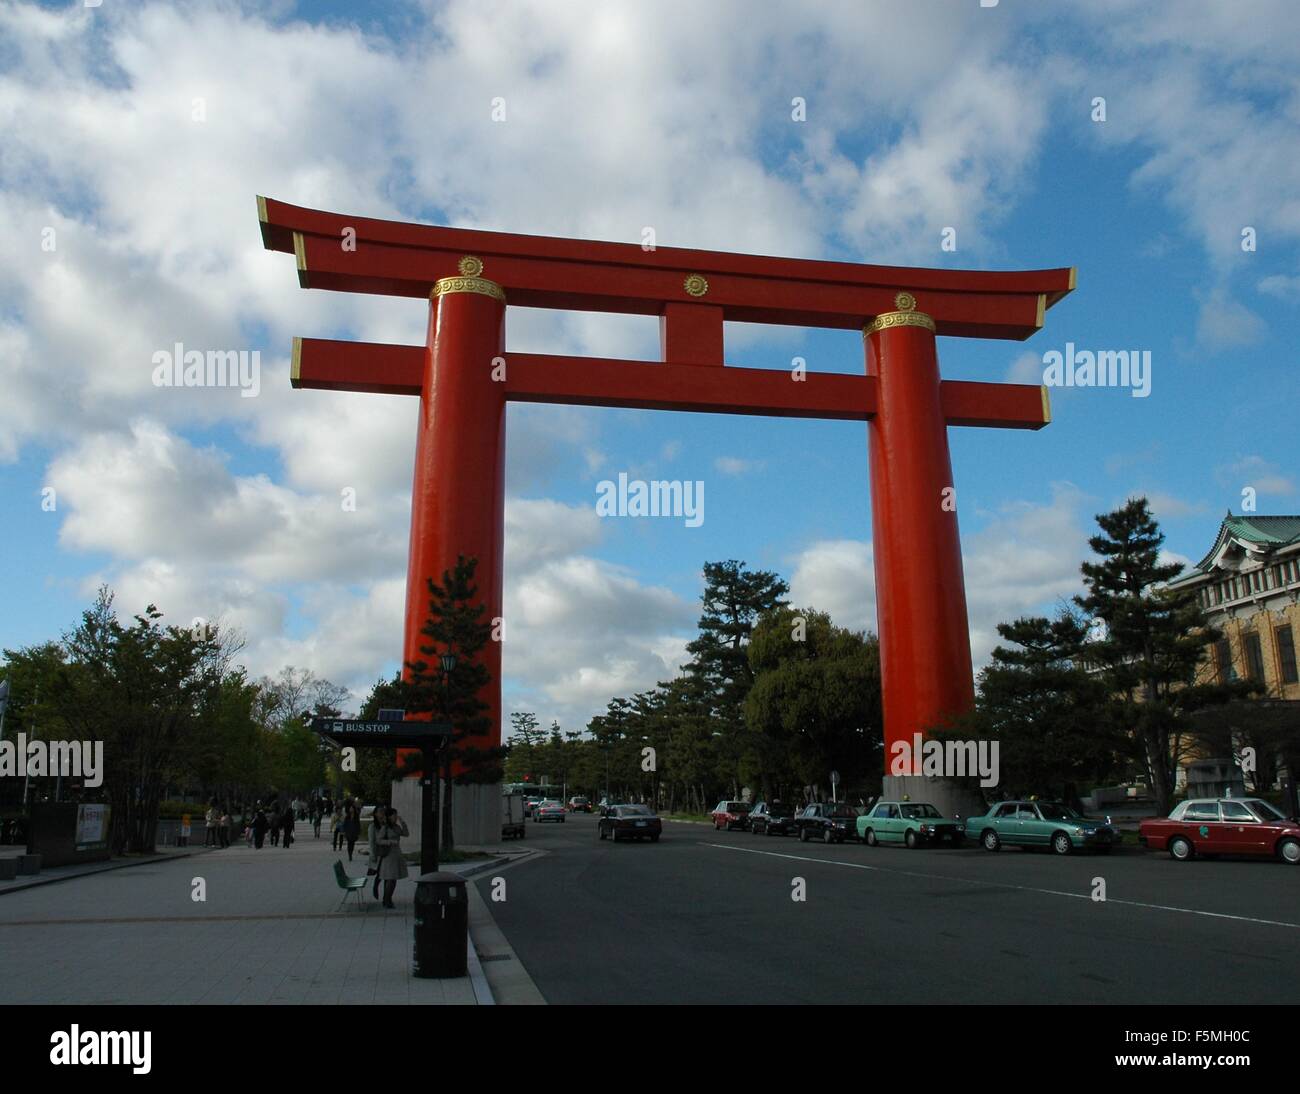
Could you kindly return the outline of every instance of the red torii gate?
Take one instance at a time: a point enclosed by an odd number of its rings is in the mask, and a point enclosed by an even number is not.
[[[430,299],[428,334],[424,347],[295,338],[292,369],[293,387],[414,395],[420,398],[407,586],[404,660],[419,660],[419,631],[427,612],[425,579],[453,566],[459,553],[479,558],[479,587],[492,617],[502,615],[505,404],[517,401],[867,421],[868,427],[873,539],[886,749],[973,705],[973,682],[965,595],[946,426],[957,425],[1039,429],[1051,421],[1046,387],[941,380],[936,355],[936,335],[1023,340],[1042,327],[1046,310],[1075,288],[1075,269],[995,272],[885,267],[499,233],[344,216],[257,198],[264,247],[295,255],[301,287]],[[522,306],[660,316],[661,362],[513,353],[504,346],[506,302]],[[809,373],[799,382],[789,372],[724,365],[724,321],[864,330],[866,365],[863,376]],[[488,699],[497,744],[500,740],[500,646],[491,642],[484,657],[493,678]]]

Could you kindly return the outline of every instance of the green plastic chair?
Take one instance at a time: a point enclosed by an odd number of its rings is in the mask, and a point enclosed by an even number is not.
[[[353,893],[357,895],[358,906],[362,906],[364,902],[363,892],[368,878],[364,876],[355,877],[348,874],[341,859],[335,861],[334,870],[336,882],[340,889],[344,889],[344,894],[340,908],[346,905],[347,897]]]

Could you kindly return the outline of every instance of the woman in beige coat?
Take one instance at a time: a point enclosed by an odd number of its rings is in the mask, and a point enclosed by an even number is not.
[[[400,838],[410,834],[407,825],[394,807],[381,807],[376,813],[370,829],[370,862],[372,867],[377,867],[374,886],[374,891],[377,898],[379,881],[384,881],[383,907],[394,908],[393,897],[398,880],[407,877],[409,872],[401,851]]]

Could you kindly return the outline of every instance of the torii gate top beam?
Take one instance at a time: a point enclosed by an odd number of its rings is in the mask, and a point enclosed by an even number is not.
[[[900,288],[924,296],[923,310],[934,319],[937,335],[1023,340],[1042,327],[1046,310],[1075,288],[1075,268],[1017,272],[944,270],[782,258],[665,247],[647,250],[638,245],[535,236],[411,224],[311,210],[259,196],[258,205],[264,246],[296,255],[301,286],[355,292],[427,298],[438,280],[460,274],[458,263],[467,253],[479,257],[512,305],[663,316],[668,307],[698,309],[703,323],[729,321],[860,330],[879,314],[892,311]],[[350,238],[356,247],[340,245]]]

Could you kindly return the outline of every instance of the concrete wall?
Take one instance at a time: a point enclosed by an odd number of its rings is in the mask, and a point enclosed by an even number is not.
[[[501,840],[502,792],[500,783],[456,786],[453,792],[453,823],[455,846],[460,847],[473,847],[499,844]],[[418,778],[393,782],[392,802],[407,822],[412,835],[403,841],[404,850],[418,850],[421,842],[421,787]]]

